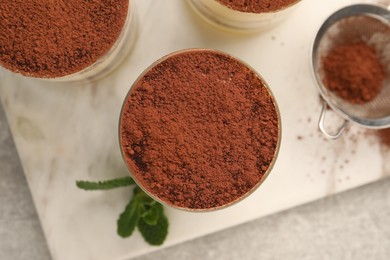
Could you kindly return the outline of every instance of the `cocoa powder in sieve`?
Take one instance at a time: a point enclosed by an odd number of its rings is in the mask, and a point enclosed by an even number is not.
[[[91,0],[87,1],[73,0],[11,0],[0,0],[0,64],[10,70],[27,76],[52,78],[64,76],[77,72],[91,65],[106,53],[115,43],[125,23],[129,6],[129,0]]]
[[[383,86],[383,82],[385,78],[385,70],[373,48],[362,42],[357,43],[337,45],[322,60],[324,72],[324,77],[323,81],[325,86],[336,94],[341,98],[351,103],[358,104],[362,104],[373,100],[380,92]]]
[[[295,3],[299,1],[300,0],[216,0],[220,3],[234,10],[251,13],[255,13],[274,12],[294,4]]]
[[[126,162],[136,180],[142,187],[161,200],[171,205],[192,209],[208,209],[222,206],[233,202],[245,195],[261,182],[274,159],[280,136],[279,120],[275,102],[263,82],[254,71],[228,55],[208,50],[191,50],[170,56],[154,66],[138,79],[125,100],[120,121],[120,136],[122,151]]]

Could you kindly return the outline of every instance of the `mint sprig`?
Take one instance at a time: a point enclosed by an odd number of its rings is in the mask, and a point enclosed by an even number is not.
[[[120,178],[106,181],[93,182],[87,181],[76,181],[76,185],[81,189],[88,190],[105,190],[134,185],[133,195],[125,209],[120,215],[117,221],[117,231],[118,235],[124,238],[131,236],[136,228],[137,227],[146,242],[152,245],[162,245],[167,236],[169,224],[168,219],[164,213],[164,209],[162,205],[153,199],[137,186],[132,178],[129,177]]]

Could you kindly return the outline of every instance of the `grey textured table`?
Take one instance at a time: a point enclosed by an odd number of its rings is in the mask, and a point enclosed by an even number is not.
[[[390,178],[382,181],[372,184],[328,198],[254,221],[214,234],[191,241],[144,256],[137,258],[137,260],[174,259],[212,259],[216,260],[243,259],[334,259],[353,260],[365,259],[386,260],[390,259]],[[1,105],[0,106],[0,260],[38,259],[43,260],[50,259],[50,256],[15,148]]]

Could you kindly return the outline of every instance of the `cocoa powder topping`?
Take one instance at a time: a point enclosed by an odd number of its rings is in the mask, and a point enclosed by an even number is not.
[[[385,77],[385,70],[373,48],[364,43],[360,42],[359,43],[345,44],[339,45],[333,48],[327,56],[323,58],[324,77],[323,81],[325,86],[339,96],[350,103],[361,104],[371,101],[378,95],[382,88]]]
[[[282,9],[291,5],[299,1],[297,0],[217,0],[217,1],[231,9],[243,12],[253,13],[257,13],[272,12]]]
[[[197,209],[206,209],[218,207],[231,203],[248,193],[261,181],[274,159],[279,140],[279,120],[275,102],[263,82],[254,71],[228,55],[208,50],[193,50],[170,56],[154,66],[136,81],[124,103],[120,125],[120,136],[122,149],[125,160],[135,179],[142,187],[161,200],[169,204],[184,208]]]
[[[125,22],[128,10],[129,0],[90,0],[86,1],[72,0],[0,0],[0,64],[10,70],[27,76],[52,78],[64,76],[77,72],[93,64],[111,48],[119,36]]]

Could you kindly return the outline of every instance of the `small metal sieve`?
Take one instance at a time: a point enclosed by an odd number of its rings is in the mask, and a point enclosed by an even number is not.
[[[324,101],[321,114],[318,125],[323,134],[330,139],[335,139],[339,137],[350,121],[367,128],[383,128],[390,127],[390,10],[390,5],[388,10],[379,6],[366,4],[358,4],[345,7],[332,14],[323,24],[320,28],[317,34],[313,45],[311,61],[314,75],[316,79],[319,91]],[[363,104],[352,104],[339,97],[326,88],[323,83],[323,75],[322,60],[334,46],[341,44],[357,43],[355,42],[363,42],[375,49],[380,61],[384,65],[386,75],[381,92],[370,102]],[[344,122],[333,134],[327,131],[325,125],[325,116],[328,104],[340,117],[344,118]]]

